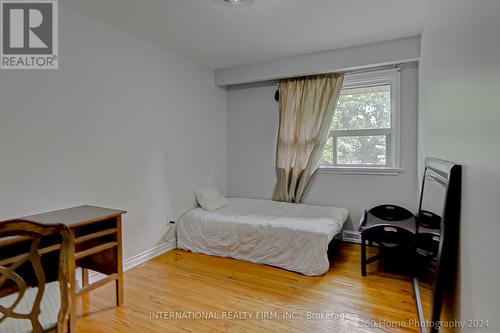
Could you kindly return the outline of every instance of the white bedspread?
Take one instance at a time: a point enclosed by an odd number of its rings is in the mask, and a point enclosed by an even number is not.
[[[337,233],[341,231],[349,212],[342,208],[315,206],[303,204],[291,204],[266,200],[235,198],[229,198],[230,205],[210,212],[200,208],[193,209],[180,219],[177,231],[178,247],[189,251],[213,255],[228,257],[275,266],[313,276],[325,274],[329,268],[327,253],[329,243]]]

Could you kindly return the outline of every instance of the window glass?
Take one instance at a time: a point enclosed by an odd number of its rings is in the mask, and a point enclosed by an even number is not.
[[[365,87],[359,88],[343,89],[340,96],[332,124],[332,129],[342,129],[346,130],[357,129],[370,129],[391,128],[391,94],[390,85],[381,85],[379,86]]]
[[[387,165],[387,147],[386,136],[346,136],[346,137],[337,137],[337,164],[344,165],[354,165],[358,164],[363,165]]]
[[[374,73],[363,77],[355,76],[344,81],[345,85],[342,89],[332,122],[321,161],[321,167],[327,168],[344,167],[394,167],[400,165],[395,154],[397,140],[397,132],[393,125],[397,127],[392,118],[399,110],[392,110],[393,105],[398,105],[391,93],[394,91],[394,85],[398,83],[396,76],[385,72],[380,74]]]

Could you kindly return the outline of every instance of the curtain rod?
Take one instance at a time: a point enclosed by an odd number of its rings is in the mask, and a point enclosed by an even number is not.
[[[388,65],[375,67],[356,70],[348,71],[341,71],[337,73],[342,73],[345,75],[359,74],[366,73],[383,70],[390,69],[399,69],[399,68],[401,64],[396,64],[392,65]],[[275,79],[277,80],[273,80],[269,81],[274,85],[278,85],[279,79]],[[325,72],[327,73],[315,74],[310,74],[313,75],[319,75],[323,74],[336,73],[334,72]],[[307,76],[309,75],[305,75],[303,76]]]
[[[362,69],[350,71],[343,72],[345,76],[346,75],[357,74],[363,73],[366,73],[383,70],[386,69],[399,69],[399,66],[402,64],[396,64],[392,65],[389,65],[377,67]]]

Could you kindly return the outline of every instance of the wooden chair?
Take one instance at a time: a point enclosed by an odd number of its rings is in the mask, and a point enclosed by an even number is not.
[[[23,220],[13,220],[0,223],[0,333],[47,332],[66,332],[68,327],[69,307],[69,292],[68,257],[72,247],[69,228],[61,224],[45,225]]]

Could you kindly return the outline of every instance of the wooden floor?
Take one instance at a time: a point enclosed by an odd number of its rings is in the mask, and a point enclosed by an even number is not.
[[[385,274],[378,270],[377,264],[371,264],[366,278],[360,276],[360,249],[358,244],[341,244],[341,250],[327,274],[321,277],[308,277],[276,268],[239,261],[233,259],[214,257],[177,250],[166,253],[125,273],[125,304],[117,309],[114,305],[114,284],[108,285],[83,298],[79,306],[80,316],[77,325],[77,332],[97,333],[102,332],[132,332],[136,333],[151,332],[419,332],[414,323],[417,318],[410,278]],[[311,315],[324,317],[311,319]]]

